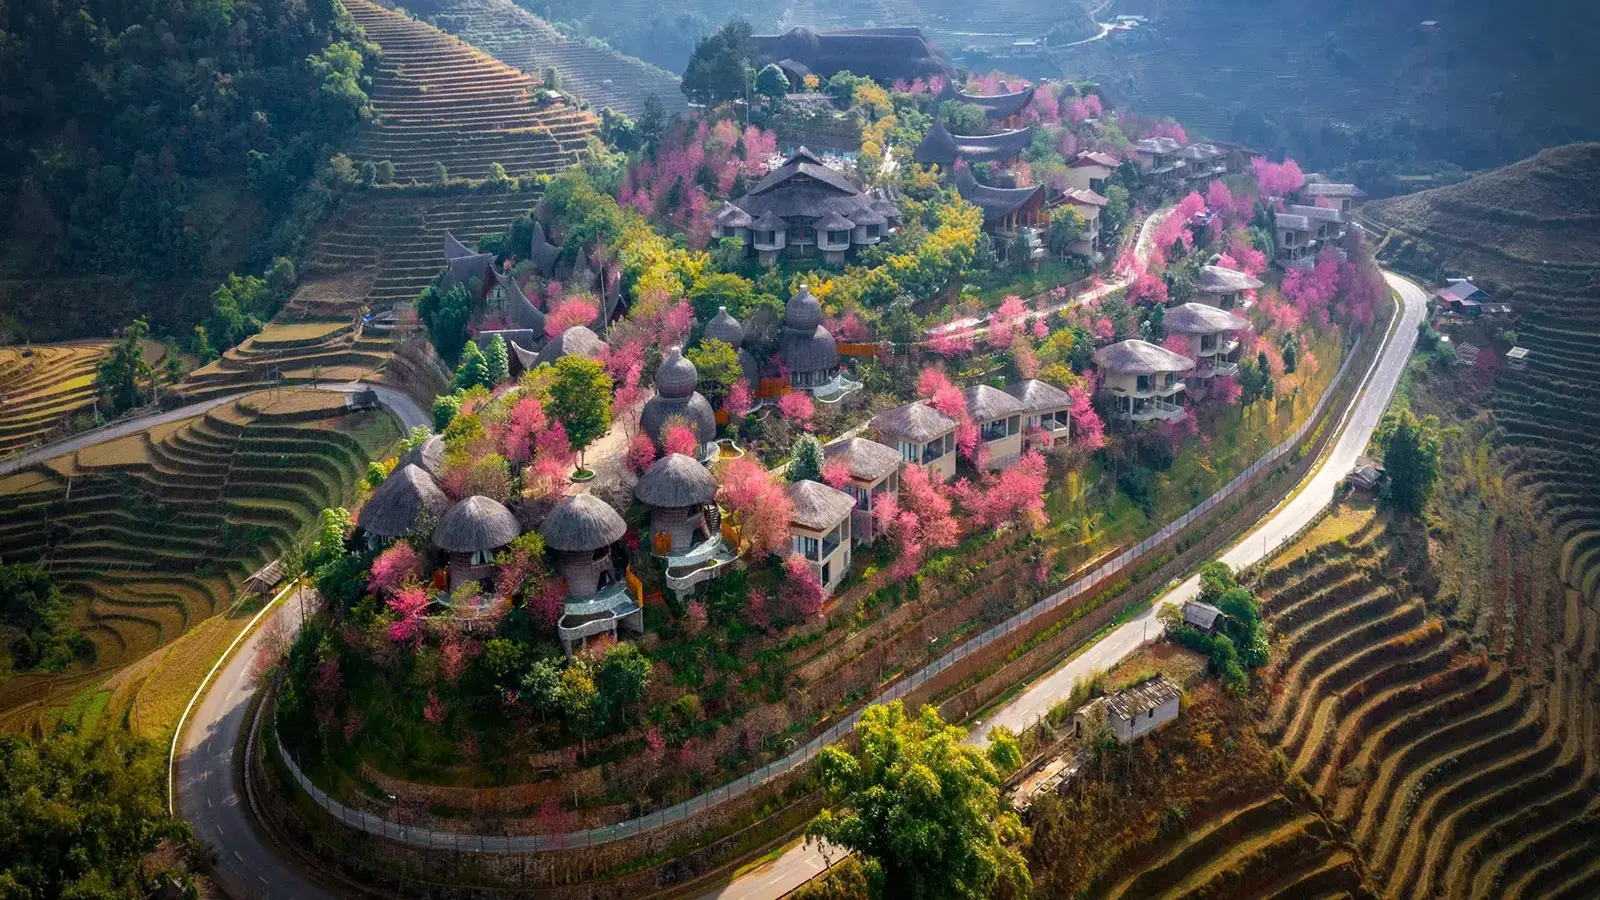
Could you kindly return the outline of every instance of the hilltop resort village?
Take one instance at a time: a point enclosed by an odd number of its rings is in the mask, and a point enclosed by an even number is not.
[[[1216,36],[1268,30],[1209,0],[1210,16],[1127,3],[984,9],[833,4],[593,10],[564,0],[360,0],[108,7],[26,1],[0,11],[8,244],[0,305],[0,888],[3,897],[790,898],[1567,898],[1600,896],[1600,510],[1594,461],[1600,144],[1485,144],[1472,127],[1360,118],[1410,101],[1378,89],[1344,13],[1262,14],[1299,35],[1317,15],[1339,23],[1288,48]],[[1471,16],[1414,22],[1395,14],[1419,89],[1454,99],[1431,48],[1455,46]],[[1478,164],[1419,163],[1413,148],[1454,143]],[[1592,136],[1600,122],[1562,119],[1541,135]],[[1549,36],[1526,52],[1553,66],[1568,45]],[[1483,79],[1498,117],[1515,103]],[[1323,125],[1288,125],[1293,103]]]

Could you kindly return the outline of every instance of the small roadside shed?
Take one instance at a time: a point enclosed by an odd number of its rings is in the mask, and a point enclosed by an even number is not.
[[[1213,631],[1219,618],[1226,616],[1218,607],[1196,600],[1188,600],[1182,606],[1182,614],[1184,623],[1207,632]]]
[[[1123,690],[1097,699],[1081,708],[1074,716],[1074,737],[1081,737],[1090,732],[1101,716],[1119,742],[1126,744],[1176,719],[1180,711],[1182,692],[1178,686],[1163,675],[1158,675]]]
[[[1365,456],[1359,456],[1354,466],[1345,479],[1345,483],[1356,490],[1369,495],[1377,493],[1385,473],[1383,466],[1377,462]]]

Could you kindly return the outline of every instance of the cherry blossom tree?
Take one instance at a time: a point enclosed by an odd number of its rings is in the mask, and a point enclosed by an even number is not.
[[[391,594],[409,581],[415,581],[421,577],[423,560],[406,541],[398,541],[378,555],[369,569],[368,589],[371,593],[383,596]]]
[[[842,460],[836,457],[826,461],[821,470],[821,480],[828,485],[838,490],[843,490],[850,480],[850,473],[848,465]]]
[[[590,299],[580,295],[570,297],[560,302],[546,318],[546,332],[548,337],[556,338],[572,327],[592,325],[598,317],[598,306]]]
[[[1306,181],[1298,164],[1292,159],[1286,158],[1283,163],[1274,163],[1264,158],[1257,158],[1251,161],[1259,189],[1264,196],[1276,198],[1298,190]]]
[[[1082,452],[1092,452],[1105,446],[1105,424],[1093,407],[1091,391],[1082,385],[1075,385],[1068,388],[1068,394],[1072,401],[1070,412],[1071,427],[1074,446]]]
[[[780,415],[807,431],[811,430],[813,418],[815,414],[815,407],[809,392],[801,391],[791,391],[780,398],[778,408]]]
[[[430,601],[428,590],[418,585],[413,584],[402,587],[391,596],[387,603],[387,607],[394,615],[394,621],[388,626],[388,637],[396,643],[417,643],[422,639],[423,633],[422,617]]]
[[[541,401],[537,397],[523,396],[518,399],[511,409],[503,435],[504,456],[510,463],[520,465],[529,461],[535,436],[543,433],[548,427],[548,420]]]
[[[987,341],[990,347],[996,349],[1005,349],[1010,347],[1019,326],[1023,324],[1029,310],[1019,295],[1007,295],[1001,304],[990,317]]]
[[[783,581],[779,591],[780,600],[788,617],[802,622],[817,617],[822,610],[824,599],[820,578],[811,564],[798,554],[791,554],[783,562]]]
[[[753,399],[747,383],[741,377],[729,391],[723,402],[723,408],[728,414],[731,422],[741,419],[749,413],[753,405]]]
[[[682,454],[694,458],[698,458],[700,451],[699,441],[693,430],[686,425],[676,423],[667,425],[663,434],[663,454]]]
[[[1031,531],[1038,531],[1046,525],[1048,520],[1044,512],[1044,494],[1047,477],[1047,467],[1043,456],[1034,449],[1022,455],[1016,464],[986,477],[982,486],[982,493],[977,512],[979,520],[990,526],[997,526],[1018,522]]]
[[[718,474],[719,482],[718,501],[727,512],[729,521],[738,532],[741,540],[749,545],[753,558],[759,558],[782,551],[789,546],[789,523],[793,513],[792,504],[783,486],[751,454],[722,462]]]
[[[637,474],[642,474],[649,469],[656,458],[656,449],[653,441],[648,435],[641,432],[633,437],[629,442],[625,460],[625,464],[629,470]]]
[[[1167,288],[1163,279],[1152,273],[1146,272],[1139,275],[1128,288],[1127,299],[1130,304],[1149,306],[1164,306],[1168,300]]]

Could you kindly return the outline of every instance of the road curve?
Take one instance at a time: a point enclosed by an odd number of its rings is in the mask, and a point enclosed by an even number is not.
[[[338,896],[282,861],[257,828],[236,787],[238,776],[233,750],[246,723],[244,713],[254,692],[251,671],[261,632],[258,628],[230,658],[194,711],[177,756],[178,809],[199,835],[218,847],[217,878],[234,899],[287,897],[329,900]],[[1258,560],[1266,548],[1297,531],[1329,501],[1338,482],[1367,443],[1403,372],[1425,309],[1425,293],[1409,280],[1385,273],[1402,300],[1398,322],[1369,372],[1330,452],[1298,493],[1220,558],[1235,566]],[[1090,670],[1107,668],[1133,651],[1145,638],[1156,607],[1155,602],[1142,615],[1107,635],[994,714],[970,739],[980,741],[993,724],[1028,725],[1070,690],[1074,681]],[[702,896],[719,900],[778,900],[824,870],[828,864],[820,848],[797,844],[775,859]],[[1193,593],[1197,581],[1190,579],[1156,601],[1163,602]],[[276,612],[291,626],[298,627],[298,605],[288,602]]]
[[[1426,295],[1418,285],[1399,275],[1385,271],[1385,278],[1401,299],[1399,314],[1375,363],[1367,372],[1358,397],[1339,424],[1341,429],[1331,449],[1291,498],[1277,507],[1253,529],[1217,558],[1238,569],[1258,560],[1304,527],[1332,498],[1340,481],[1365,449],[1407,366],[1421,321],[1426,313]],[[986,743],[988,731],[999,724],[1018,732],[1038,721],[1086,675],[1111,668],[1161,631],[1155,612],[1162,604],[1191,598],[1198,592],[1198,576],[1193,576],[1154,599],[1146,609],[1038,681],[974,728],[967,739],[971,743]],[[701,896],[702,900],[779,900],[827,868],[829,859],[838,860],[843,851],[796,843],[771,862],[749,870],[731,882]]]

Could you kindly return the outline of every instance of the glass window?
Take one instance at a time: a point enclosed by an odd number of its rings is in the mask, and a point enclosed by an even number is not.
[[[981,438],[987,442],[997,440],[1006,436],[1007,432],[1007,425],[1006,420],[1001,419],[983,423],[980,428]]]
[[[921,454],[921,450],[917,444],[902,440],[897,443],[903,460],[910,463],[917,463]]]
[[[817,538],[797,535],[792,537],[792,545],[794,552],[809,560],[820,561],[820,543]]]
[[[1020,429],[1020,417],[1014,416],[1007,419],[1007,433],[1010,435],[1017,435]]]

